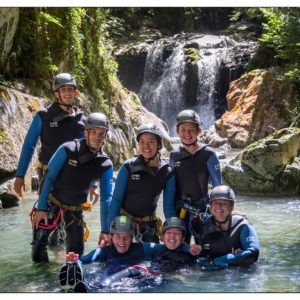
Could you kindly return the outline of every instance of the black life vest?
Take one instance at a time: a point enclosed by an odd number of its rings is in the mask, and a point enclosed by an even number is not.
[[[202,145],[202,147],[193,155],[187,151],[182,147],[173,150],[170,155],[170,163],[172,167],[175,174],[176,182],[176,208],[182,207],[182,199],[187,197],[191,199],[192,202],[191,205],[196,208],[204,212],[208,203],[208,188],[209,174],[207,166],[207,162],[211,155],[214,155],[214,151],[207,145]]]
[[[242,249],[242,246],[240,240],[240,232],[243,226],[245,226],[249,223],[247,219],[239,215],[232,215],[229,220],[229,228],[226,232],[222,230],[215,224],[213,216],[208,219],[203,226],[200,234],[200,238],[201,244],[203,248],[201,255],[211,258],[215,258],[232,252],[232,248],[237,249],[239,248]]]
[[[126,193],[122,206],[123,209],[130,214],[136,217],[141,217],[150,216],[154,214],[157,207],[157,203],[160,195],[166,184],[170,170],[169,165],[161,158],[161,163],[156,172],[146,164],[142,156],[140,155],[127,160],[124,164],[128,171],[128,177]]]
[[[108,156],[100,151],[95,154],[90,151],[86,144],[86,139],[80,139],[63,144],[67,154],[67,159],[62,169],[54,183],[51,193],[53,196],[64,204],[71,205],[77,205],[86,202],[89,191],[95,181],[99,180],[102,173],[112,166],[112,162]]]
[[[72,141],[74,139],[83,137],[84,124],[86,119],[81,110],[75,107],[74,106],[75,114],[73,117],[60,108],[57,102],[56,102],[38,111],[38,113],[42,121],[41,146],[39,154],[39,161],[47,165],[50,159],[59,146],[68,141]]]

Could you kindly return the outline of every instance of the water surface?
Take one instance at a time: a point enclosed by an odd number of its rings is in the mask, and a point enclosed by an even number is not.
[[[128,282],[115,287],[112,291],[127,292],[195,292],[199,293],[224,292],[240,293],[245,292],[269,292],[282,293],[300,292],[300,198],[270,198],[237,196],[236,208],[246,214],[256,229],[260,241],[261,251],[259,259],[257,263],[247,268],[232,268],[216,271],[202,271],[199,267],[181,269],[172,274],[169,274],[158,282],[141,287],[137,286],[136,282]],[[58,273],[64,261],[63,253],[55,254],[49,251],[51,262],[47,264],[36,264],[31,261],[31,250],[30,245],[32,234],[28,214],[37,198],[36,194],[28,193],[22,200],[20,206],[0,211],[0,292],[59,292]],[[99,203],[97,203],[92,212],[86,214],[85,218],[91,231],[90,237],[86,245],[86,252],[91,250],[96,246],[99,232]],[[96,280],[101,277],[101,268],[95,264],[86,268],[87,277]],[[162,203],[159,202],[159,214],[162,215]]]

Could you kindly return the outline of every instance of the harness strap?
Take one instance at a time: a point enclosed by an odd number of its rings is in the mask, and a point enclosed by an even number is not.
[[[63,204],[57,199],[53,196],[54,195],[49,194],[48,199],[55,205],[59,207],[65,211],[69,211],[72,218],[73,219],[69,224],[65,225],[65,229],[69,226],[74,222],[85,229],[84,236],[84,241],[86,242],[88,239],[90,232],[89,228],[85,222],[81,219],[77,218],[72,212],[85,211],[91,211],[91,204],[89,203],[84,203],[80,205],[67,205]]]
[[[54,205],[59,207],[66,211],[81,211],[85,209],[81,206],[83,205],[69,205],[63,204],[51,194],[49,194],[48,198]]]
[[[136,229],[137,234],[136,235],[136,239],[139,241],[141,241],[142,235],[144,235],[149,232],[152,234],[156,233],[158,237],[162,240],[162,220],[158,217],[155,215],[151,216],[139,217],[135,217],[130,214],[123,209],[121,207],[121,214],[126,216],[128,217],[134,222]],[[152,233],[150,227],[141,234],[140,229],[140,227],[141,223],[145,223],[150,222],[152,221],[156,221],[156,229]]]
[[[36,169],[41,169],[45,171],[47,170],[47,164],[41,163],[43,162],[38,162],[36,166]]]
[[[72,219],[69,223],[65,225],[65,229],[67,229],[71,224],[75,223],[80,226],[81,226],[85,229],[84,236],[84,241],[86,242],[88,239],[90,232],[89,228],[86,223],[86,222],[82,220],[84,219],[77,218],[73,213],[72,211],[70,214],[70,215],[72,218]]]
[[[151,216],[139,217],[134,217],[134,216],[130,214],[122,208],[121,209],[121,214],[126,216],[133,220],[134,221],[143,222],[158,221],[159,218],[155,215]]]

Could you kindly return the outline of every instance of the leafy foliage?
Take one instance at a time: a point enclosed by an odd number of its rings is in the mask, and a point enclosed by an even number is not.
[[[283,78],[296,83],[300,81],[300,26],[299,22],[300,18],[300,8],[263,8],[262,10],[267,21],[267,22],[263,24],[264,32],[260,40],[273,50],[277,59],[279,60],[279,64],[283,70]]]
[[[112,50],[111,44],[109,39],[110,35],[110,25],[114,22],[114,18],[108,15],[108,10],[101,8],[20,8],[20,19],[18,31],[16,37],[15,50],[18,54],[17,67],[12,77],[32,78],[50,91],[52,78],[59,72],[70,72],[75,76],[79,84],[83,97],[89,98],[91,109],[100,109],[109,115],[111,110],[111,104],[113,97],[114,90],[111,88],[116,84],[117,64],[113,59],[111,54]]]

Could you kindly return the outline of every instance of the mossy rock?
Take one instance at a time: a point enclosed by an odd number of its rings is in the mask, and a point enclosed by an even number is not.
[[[183,49],[186,61],[189,64],[197,64],[200,59],[202,59],[202,57],[200,53],[199,49],[193,48],[185,48]]]

